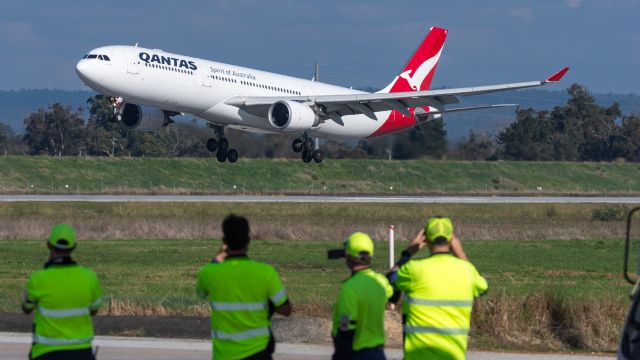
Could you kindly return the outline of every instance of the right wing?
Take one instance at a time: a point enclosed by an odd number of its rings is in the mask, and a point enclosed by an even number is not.
[[[494,107],[513,106],[512,104],[484,105],[486,106],[445,109],[446,105],[459,103],[458,96],[469,96],[541,86],[559,81],[570,68],[566,67],[544,80],[527,82],[474,87],[406,92],[382,93],[372,93],[333,95],[280,97],[258,97],[236,96],[225,101],[226,104],[234,106],[247,112],[258,116],[267,117],[269,108],[273,103],[283,100],[297,101],[311,106],[323,119],[332,119],[338,123],[342,122],[342,116],[348,115],[363,114],[372,119],[377,120],[376,112],[396,110],[406,116],[411,116],[408,109],[415,108],[429,107],[429,112],[440,113],[471,110]]]

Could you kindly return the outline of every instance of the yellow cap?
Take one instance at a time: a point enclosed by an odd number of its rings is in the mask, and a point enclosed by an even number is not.
[[[453,226],[451,221],[449,218],[439,217],[436,217],[428,219],[425,229],[425,235],[428,241],[432,242],[441,237],[446,238],[447,242],[451,241],[453,234]]]
[[[48,241],[48,243],[55,248],[63,250],[73,250],[76,246],[76,234],[74,228],[67,224],[56,224],[52,229]]]
[[[373,256],[374,252],[374,246],[373,242],[370,237],[366,234],[362,232],[355,232],[349,236],[345,242],[345,249],[347,254],[356,257],[360,257],[362,252],[368,253],[369,256]]]

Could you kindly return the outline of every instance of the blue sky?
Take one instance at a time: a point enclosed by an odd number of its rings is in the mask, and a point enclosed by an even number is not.
[[[307,78],[312,76],[312,62],[321,62],[321,81],[347,86],[383,86],[394,77],[432,25],[451,30],[432,86],[455,87],[542,79],[566,65],[573,67],[563,83],[554,88],[562,88],[573,82],[578,82],[597,92],[640,93],[640,26],[637,22],[640,6],[638,0],[436,1],[288,1],[233,0],[215,1],[115,1],[68,0],[46,1],[22,0],[3,3],[0,19],[0,89],[41,88],[86,89],[74,73],[75,62],[88,50],[102,45],[139,43],[143,46]]]

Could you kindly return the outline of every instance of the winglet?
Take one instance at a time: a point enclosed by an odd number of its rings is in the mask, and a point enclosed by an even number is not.
[[[563,76],[569,71],[569,67],[565,67],[559,71],[548,78],[543,82],[547,83],[552,82],[556,82],[560,81]]]

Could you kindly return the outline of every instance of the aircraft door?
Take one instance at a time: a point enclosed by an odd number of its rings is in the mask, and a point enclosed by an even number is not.
[[[127,52],[127,73],[135,75],[139,74],[138,73],[138,67],[139,61],[136,55],[137,54]]]
[[[201,72],[202,80],[202,86],[207,87],[211,87],[211,76],[206,70],[202,70]]]

